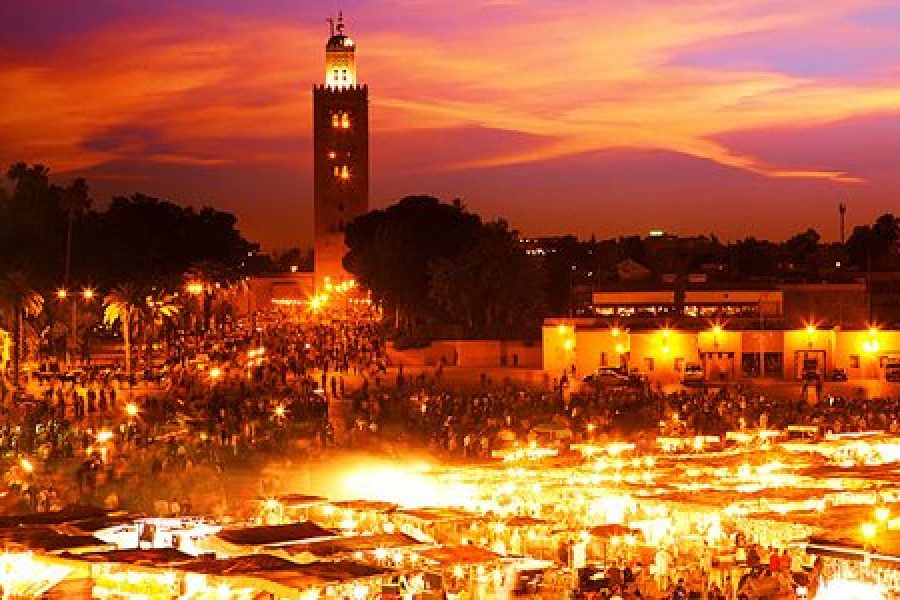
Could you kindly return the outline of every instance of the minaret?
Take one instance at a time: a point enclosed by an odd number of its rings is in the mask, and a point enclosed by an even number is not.
[[[342,260],[346,250],[344,243],[344,228],[347,223],[368,211],[369,173],[368,147],[368,86],[357,84],[354,41],[345,34],[343,17],[340,12],[336,21],[329,19],[331,30],[325,51],[325,83],[313,87],[314,111],[314,245],[316,290],[324,290],[327,281],[335,285],[349,278],[342,265]]]

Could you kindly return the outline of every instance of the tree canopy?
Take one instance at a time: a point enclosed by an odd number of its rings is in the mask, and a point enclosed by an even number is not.
[[[177,284],[188,269],[199,263],[217,263],[228,277],[243,275],[248,255],[259,248],[240,235],[235,215],[210,208],[195,209],[141,194],[114,198],[105,209],[92,208],[88,183],[79,177],[64,188],[50,183],[50,171],[45,166],[16,163],[6,173],[12,189],[0,192],[0,264],[7,270],[15,269],[28,273],[37,289],[49,290],[64,283],[66,271],[66,257],[70,255],[72,281],[108,288],[130,281],[151,282],[155,285]]]
[[[346,229],[347,254],[344,261],[345,268],[373,293],[374,298],[394,314],[400,332],[413,337],[451,331],[451,335],[511,335],[522,330],[522,323],[536,324],[538,316],[532,309],[538,305],[537,271],[532,268],[528,258],[504,223],[483,223],[479,216],[469,212],[460,203],[446,204],[431,196],[409,196],[382,210],[372,211],[351,222]],[[531,298],[519,299],[519,293],[532,293]]]

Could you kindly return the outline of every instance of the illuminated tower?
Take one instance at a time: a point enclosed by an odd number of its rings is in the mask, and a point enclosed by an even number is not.
[[[330,19],[331,34],[326,45],[325,66],[325,83],[313,87],[314,109],[314,245],[316,287],[321,290],[327,280],[337,284],[348,277],[342,266],[342,258],[345,253],[344,228],[348,222],[368,211],[369,171],[368,146],[368,86],[357,84],[354,41],[344,33],[343,14],[339,13],[336,23]]]

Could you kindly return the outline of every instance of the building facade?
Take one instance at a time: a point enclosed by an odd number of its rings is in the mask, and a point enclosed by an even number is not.
[[[604,325],[592,319],[548,319],[542,328],[543,369],[551,374],[572,373],[583,376],[605,367],[615,367],[642,374],[652,381],[671,383],[682,381],[687,365],[700,365],[705,381],[713,383],[755,378],[798,381],[811,372],[821,379],[827,379],[834,369],[842,369],[850,380],[885,380],[890,366],[900,364],[900,330],[820,328],[813,325],[798,329],[732,329],[716,324],[700,331],[663,327],[652,329],[633,329]]]
[[[712,382],[756,378],[799,380],[812,374],[825,380],[838,368],[850,379],[885,379],[889,370],[900,364],[900,331],[890,323],[870,319],[870,298],[864,283],[843,284],[781,284],[753,287],[717,287],[705,284],[669,286],[657,284],[595,291],[592,300],[593,317],[546,319],[543,329],[543,367],[549,372],[573,371],[585,375],[604,367],[620,367],[660,382],[680,381],[688,365],[700,366],[705,380]]]
[[[336,22],[332,22],[331,34],[326,45],[324,83],[313,87],[314,187],[314,268],[316,289],[324,289],[327,284],[337,285],[349,279],[342,263],[346,250],[344,242],[344,229],[349,222],[368,211],[369,173],[368,88],[358,83],[355,60],[356,44],[346,33],[342,15],[340,13]]]

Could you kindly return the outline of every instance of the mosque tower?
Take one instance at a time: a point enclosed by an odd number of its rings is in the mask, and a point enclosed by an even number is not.
[[[327,282],[336,285],[350,277],[343,269],[342,259],[346,251],[344,243],[344,229],[347,223],[368,211],[369,175],[368,92],[367,86],[358,84],[355,60],[355,43],[345,32],[342,13],[338,13],[337,21],[329,18],[330,36],[325,47],[325,81],[313,87],[314,184],[314,233],[315,285],[317,290],[325,290]]]

